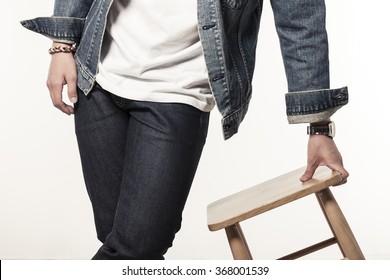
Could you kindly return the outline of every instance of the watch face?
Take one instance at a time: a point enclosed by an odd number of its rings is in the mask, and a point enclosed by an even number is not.
[[[333,121],[326,126],[308,126],[307,129],[307,134],[312,135],[324,135],[328,136],[332,138],[335,136],[335,125]]]

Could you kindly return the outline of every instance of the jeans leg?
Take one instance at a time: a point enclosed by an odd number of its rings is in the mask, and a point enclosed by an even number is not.
[[[209,113],[202,112],[188,105],[131,101],[123,103],[130,115],[128,125],[122,183],[113,226],[112,230],[93,259],[161,259],[171,245],[176,232],[180,229],[182,213],[197,167],[206,138],[208,126]]]
[[[92,204],[96,229],[98,238],[101,242],[105,241],[107,236],[111,231],[117,205],[121,185],[129,115],[124,111],[117,107],[107,92],[96,86],[87,97],[79,89],[78,96],[78,102],[75,107],[75,126],[83,171],[84,178],[90,200]]]

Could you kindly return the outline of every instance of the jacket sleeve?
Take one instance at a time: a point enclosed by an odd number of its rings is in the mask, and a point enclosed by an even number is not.
[[[288,92],[286,95],[286,101],[287,115],[289,123],[317,122],[329,117],[344,105],[348,103],[348,89],[345,87],[337,89],[330,89],[329,75],[328,41],[325,23],[326,9],[324,0],[271,0],[271,4],[273,9],[276,28],[279,37],[288,85]]]
[[[94,0],[55,0],[54,9],[54,14],[50,17],[40,17],[28,20],[21,21],[22,26],[30,30],[46,36],[52,40],[67,43],[79,43],[84,27],[85,20]]]

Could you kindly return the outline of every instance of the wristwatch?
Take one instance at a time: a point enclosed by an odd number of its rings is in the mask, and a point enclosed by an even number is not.
[[[332,121],[325,125],[313,125],[307,126],[307,134],[310,135],[325,135],[331,138],[335,137],[335,123]]]

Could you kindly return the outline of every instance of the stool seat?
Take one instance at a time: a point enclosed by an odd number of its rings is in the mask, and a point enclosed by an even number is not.
[[[300,168],[278,177],[257,185],[221,199],[209,205],[207,210],[208,226],[211,231],[219,230],[228,226],[247,219],[285,204],[321,190],[341,182],[342,178],[338,172],[329,170],[331,169],[322,166],[317,169],[315,174],[312,179],[302,184],[299,179],[305,171],[305,167]]]
[[[211,231],[225,229],[232,252],[235,259],[253,259],[241,228],[239,222],[246,220],[311,194],[315,194],[327,221],[334,235],[333,237],[329,239],[304,249],[284,257],[280,259],[294,259],[321,249],[336,243],[338,244],[345,259],[365,259],[348,224],[331,192],[328,187],[338,184],[343,180],[338,171],[333,171],[326,167],[318,167],[312,179],[302,184],[299,179],[305,171],[306,167],[302,167],[273,179],[228,196],[208,205],[207,210],[207,216],[208,226]]]

